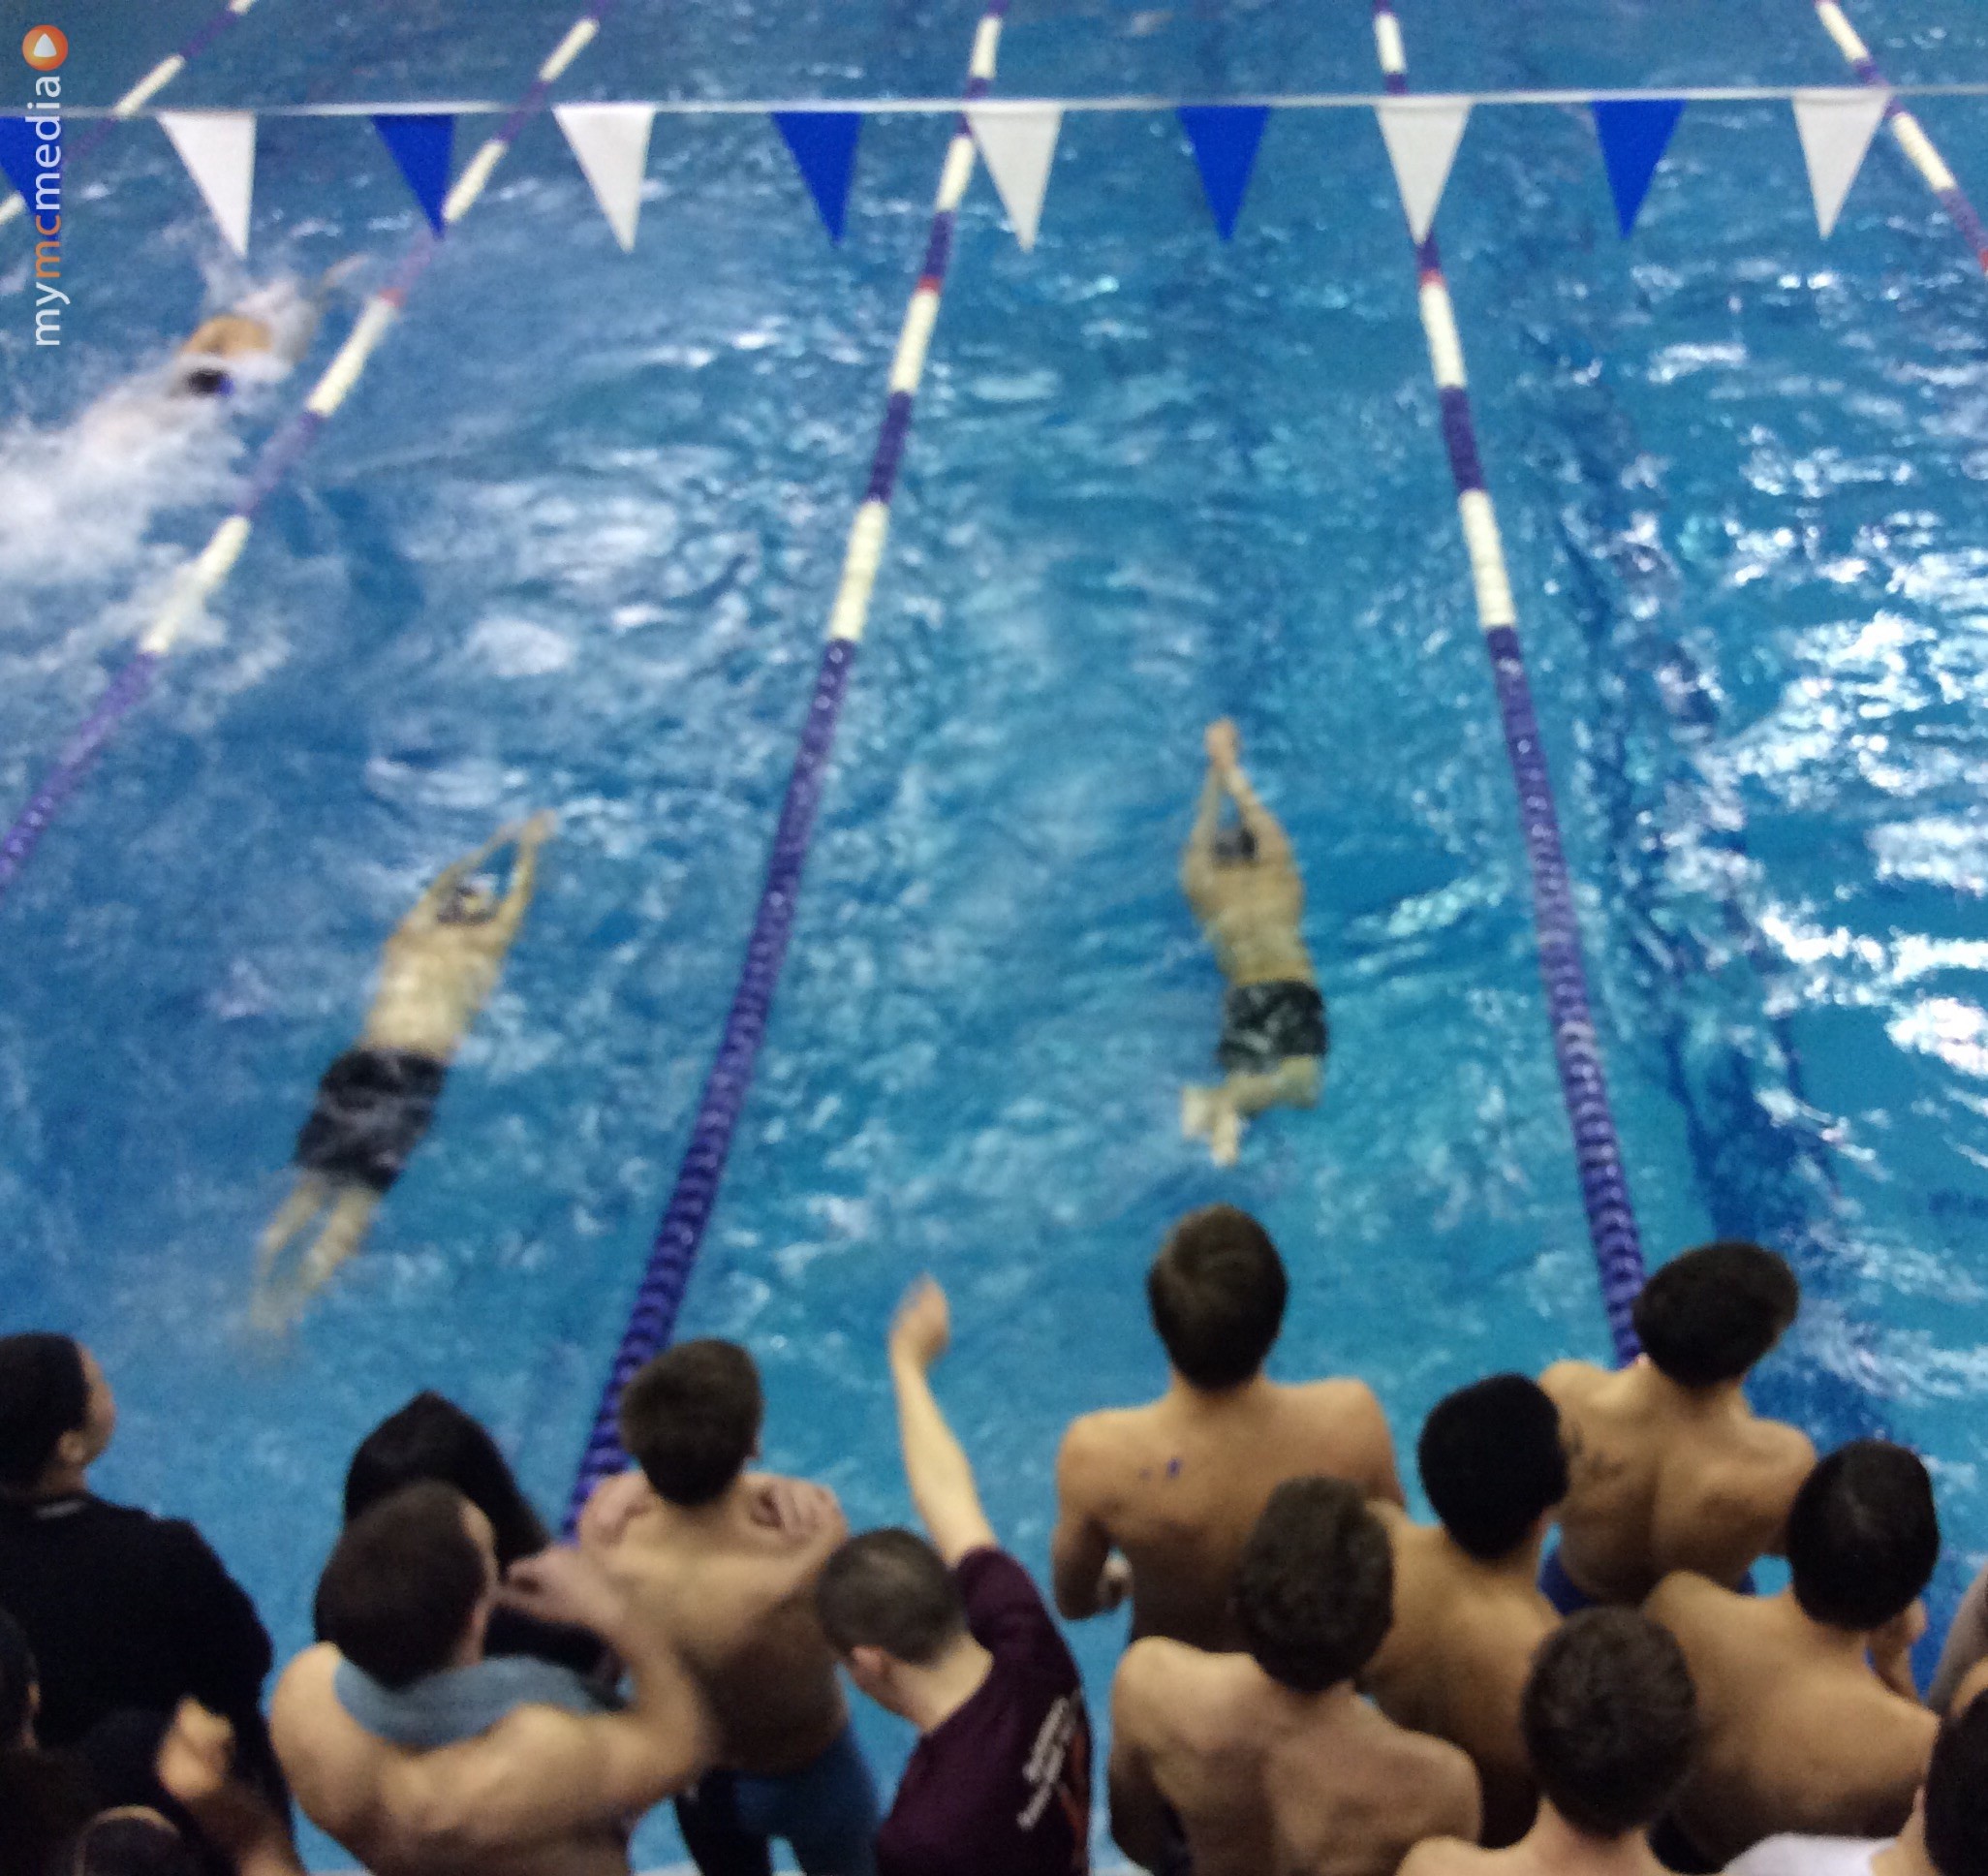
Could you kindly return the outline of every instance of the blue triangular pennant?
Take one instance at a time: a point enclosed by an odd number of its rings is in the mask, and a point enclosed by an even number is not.
[[[38,141],[31,120],[19,117],[0,117],[0,171],[27,203],[33,204],[35,187],[34,178],[39,166],[35,160],[34,147]]]
[[[1232,235],[1270,110],[1263,106],[1182,106],[1177,113],[1192,146],[1203,185],[1221,237],[1227,241]]]
[[[1631,235],[1653,179],[1685,107],[1682,99],[1631,100],[1594,100],[1591,107],[1603,153],[1605,167],[1622,235]]]
[[[833,242],[843,239],[847,208],[862,117],[861,112],[834,110],[773,111],[772,117],[809,188]]]
[[[449,186],[454,117],[448,114],[382,114],[372,116],[373,124],[437,234],[443,233],[442,208]]]

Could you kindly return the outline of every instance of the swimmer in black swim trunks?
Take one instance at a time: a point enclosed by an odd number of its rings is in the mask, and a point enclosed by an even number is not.
[[[358,1044],[331,1063],[296,1142],[297,1184],[259,1240],[254,1319],[266,1328],[288,1321],[358,1247],[381,1200],[430,1125],[449,1062],[495,982],[533,893],[539,851],[553,829],[553,816],[544,812],[507,829],[440,873],[385,946],[379,985]],[[286,1293],[270,1284],[281,1252],[328,1208],[328,1216]],[[475,883],[479,867],[512,845],[516,851],[508,888],[501,895]]]
[[[1274,1105],[1312,1106],[1319,1100],[1328,1041],[1326,1017],[1313,964],[1300,934],[1304,891],[1286,831],[1257,797],[1238,766],[1235,726],[1225,718],[1208,727],[1205,743],[1210,764],[1196,825],[1183,857],[1181,882],[1228,979],[1218,1062],[1227,1074],[1221,1085],[1186,1088],[1181,1109],[1184,1134],[1208,1139],[1217,1165],[1234,1164],[1245,1120]],[[1238,824],[1223,827],[1224,797],[1235,802]]]

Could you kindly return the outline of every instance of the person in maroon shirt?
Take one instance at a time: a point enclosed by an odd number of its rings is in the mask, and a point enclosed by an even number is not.
[[[1091,1792],[1091,1737],[1078,1672],[1052,1617],[1025,1570],[1000,1548],[979,1500],[970,1463],[936,1404],[927,1375],[950,1337],[945,1294],[927,1277],[908,1293],[891,1327],[889,1353],[906,1471],[913,1500],[931,1542],[906,1529],[878,1530],[851,1539],[829,1558],[815,1592],[823,1626],[858,1687],[885,1708],[913,1722],[921,1735],[877,1841],[878,1876],[1087,1876]]]

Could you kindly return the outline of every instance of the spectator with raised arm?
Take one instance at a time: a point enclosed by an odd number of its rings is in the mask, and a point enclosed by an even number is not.
[[[1088,1866],[1092,1743],[1077,1669],[1043,1601],[1022,1566],[1001,1548],[980,1502],[971,1464],[932,1395],[928,1372],[948,1347],[949,1320],[945,1293],[927,1277],[912,1288],[893,1321],[888,1347],[907,1481],[926,1538],[902,1529],[873,1531],[850,1540],[831,1557],[816,1592],[823,1624],[859,1688],[887,1709],[911,1721],[921,1734],[877,1844],[879,1876],[1081,1876]]]

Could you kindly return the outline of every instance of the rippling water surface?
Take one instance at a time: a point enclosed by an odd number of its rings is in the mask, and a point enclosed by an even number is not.
[[[1214,240],[1181,138],[1167,119],[1072,117],[1039,247],[1020,255],[983,179],[966,216],[870,636],[855,673],[785,985],[683,1326],[748,1338],[767,1370],[769,1459],[829,1480],[860,1523],[907,1516],[878,1348],[888,1306],[920,1268],[952,1289],[957,1349],[942,1377],[999,1529],[1041,1566],[1056,1436],[1072,1414],[1159,1388],[1137,1281],[1167,1221],[1225,1196],[1258,1210],[1285,1245],[1294,1300],[1279,1371],[1352,1368],[1379,1386],[1404,1443],[1441,1392],[1492,1369],[1605,1347],[1566,1129],[1547,1049],[1524,867],[1416,320],[1411,261],[1371,121],[1286,115],[1267,134],[1240,234]],[[658,121],[640,244],[617,251],[550,122],[535,123],[356,394],[270,508],[199,642],[177,661],[0,912],[0,1251],[7,1324],[72,1328],[115,1378],[126,1417],[104,1489],[194,1515],[264,1605],[282,1649],[305,1641],[338,1483],[357,1438],[422,1385],[486,1417],[548,1508],[560,1503],[727,1006],[947,129],[914,117],[866,127],[847,244],[829,246],[763,121]],[[1763,1370],[1761,1403],[1803,1418],[1823,1442],[1884,1428],[1935,1465],[1952,1552],[1945,1604],[1988,1544],[1988,286],[1917,180],[1882,144],[1820,244],[1786,110],[1770,105],[1689,112],[1632,245],[1616,233],[1585,119],[1574,111],[1480,109],[1459,159],[1442,227],[1581,894],[1599,1016],[1645,1238],[1654,1256],[1718,1233],[1753,1234],[1790,1251],[1810,1304],[1791,1345]],[[10,813],[203,536],[295,384],[142,459],[81,441],[100,400],[123,395],[239,284],[163,140],[148,126],[78,170],[69,342],[25,345],[26,267],[0,250],[0,785]],[[242,1321],[250,1252],[319,1072],[353,1034],[379,945],[433,868],[524,809],[561,811],[543,898],[365,1256],[284,1346]],[[1240,1169],[1220,1176],[1177,1138],[1177,1090],[1207,1068],[1220,985],[1172,882],[1204,722],[1231,712],[1310,878],[1309,932],[1334,1013],[1325,1104],[1253,1133]],[[951,93],[973,30],[972,1],[633,6],[573,73],[570,96],[686,98]],[[1428,87],[1837,81],[1836,56],[1802,1],[1403,8],[1417,80]],[[1368,88],[1366,8],[1353,2],[1057,7],[1017,0],[1001,87],[1012,94]],[[558,7],[263,3],[172,97],[186,103],[512,95],[566,20]],[[305,277],[344,256],[397,254],[414,212],[368,131],[354,122],[264,125],[253,277]],[[1897,78],[1988,78],[1988,17],[1958,0],[1873,0],[1855,13]],[[204,0],[74,9],[73,94],[107,97],[203,14]],[[1956,170],[1988,196],[1988,112],[1961,99],[1925,111]],[[1117,1642],[1094,1625],[1079,1641],[1101,1699]],[[894,1771],[906,1740],[866,1715],[880,1763]]]

